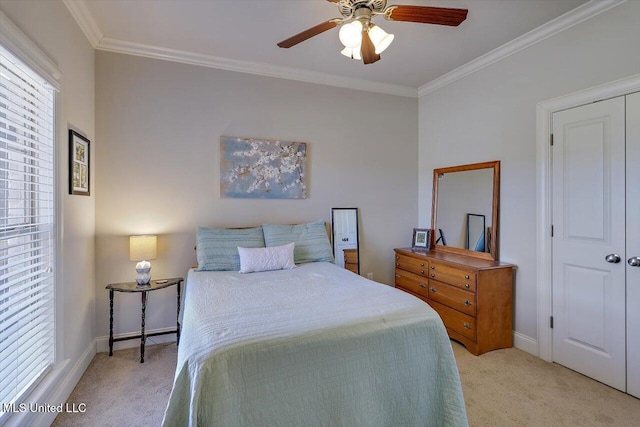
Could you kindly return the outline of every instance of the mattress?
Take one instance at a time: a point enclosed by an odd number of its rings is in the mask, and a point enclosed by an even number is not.
[[[406,293],[366,279],[329,263],[320,262],[300,265],[294,269],[255,273],[189,271],[186,284],[182,332],[173,387],[163,422],[164,426],[459,426],[468,425],[459,377],[449,339],[439,315],[422,301]]]

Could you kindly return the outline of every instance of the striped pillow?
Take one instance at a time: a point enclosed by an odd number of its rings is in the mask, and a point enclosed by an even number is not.
[[[196,271],[239,271],[240,267],[240,263],[238,247],[254,248],[261,247],[265,247],[265,244],[262,227],[249,228],[245,229],[231,229],[198,227],[196,239],[197,243],[196,251],[198,264]]]
[[[281,246],[292,242],[295,243],[294,254],[294,259],[296,264],[300,264],[312,262],[334,262],[334,258],[323,219],[312,223],[293,225],[281,225],[263,224],[264,239],[267,247],[276,246]]]

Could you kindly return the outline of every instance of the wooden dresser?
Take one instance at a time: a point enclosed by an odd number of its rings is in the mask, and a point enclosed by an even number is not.
[[[344,255],[345,268],[359,275],[358,266],[358,248],[353,248],[351,249],[343,249]]]
[[[477,355],[496,349],[512,347],[513,265],[456,254],[439,251],[414,252],[410,249],[395,249],[395,286],[425,301],[439,313],[450,337],[464,345],[472,354]]]

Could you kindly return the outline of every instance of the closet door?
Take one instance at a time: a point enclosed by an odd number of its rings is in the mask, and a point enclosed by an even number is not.
[[[640,92],[626,96],[627,153],[626,157],[627,165],[626,169],[627,175],[626,180],[627,198],[627,247],[625,263],[627,273],[627,393],[640,398],[640,267],[637,263],[640,263]]]
[[[552,277],[553,283],[553,361],[621,390],[626,390],[626,326],[625,277],[626,273],[625,240],[625,97],[619,97],[552,114],[554,140],[552,163],[553,221],[554,233],[552,241],[553,259]]]

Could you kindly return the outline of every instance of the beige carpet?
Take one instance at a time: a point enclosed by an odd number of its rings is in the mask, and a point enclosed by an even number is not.
[[[640,401],[558,365],[545,362],[517,349],[498,350],[475,358],[458,344],[452,341],[462,381],[470,426],[640,426]],[[69,403],[86,403],[87,411],[83,414],[59,414],[53,426],[106,426],[127,427],[160,425],[171,388],[176,360],[176,348],[173,343],[146,347],[144,364],[139,364],[139,349],[135,348],[114,352],[113,358],[102,352],[96,356],[69,398]]]

